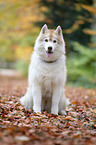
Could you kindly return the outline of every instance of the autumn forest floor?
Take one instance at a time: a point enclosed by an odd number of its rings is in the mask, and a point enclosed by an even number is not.
[[[41,145],[39,144],[46,145],[96,145],[96,90],[92,89],[76,88],[71,88],[67,87],[66,90],[66,95],[70,100],[72,102],[72,106],[70,108],[66,109],[66,114],[64,115],[55,115],[49,114],[46,112],[41,113],[43,114],[36,114],[29,109],[24,109],[24,107],[19,103],[19,99],[26,91],[27,83],[27,79],[16,76],[4,76],[0,75],[0,145]]]

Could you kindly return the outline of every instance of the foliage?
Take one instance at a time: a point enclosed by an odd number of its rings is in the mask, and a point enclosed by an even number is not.
[[[15,58],[15,52],[14,48],[11,47],[12,44],[10,42],[6,41],[6,43],[4,42],[5,43],[1,46],[2,48],[0,51],[0,59],[2,62],[6,62],[4,61],[9,62],[14,62]],[[3,43],[3,42],[2,41],[2,43]]]
[[[93,2],[92,0],[86,1],[87,0],[82,1],[78,1],[66,0],[68,1],[62,0],[40,0],[40,4],[42,7],[42,5],[46,7],[47,8],[47,12],[46,10],[44,11],[43,12],[45,16],[45,17],[44,21],[40,21],[40,25],[41,24],[47,23],[50,28],[55,28],[58,26],[56,25],[61,25],[62,28],[64,33],[65,39],[67,43],[68,48],[69,46],[70,39],[72,41],[77,41],[83,45],[89,46],[88,45],[88,44],[90,41],[90,37],[91,37],[89,33],[86,33],[88,32],[83,30],[88,29],[90,29],[92,22],[93,24],[93,20],[92,16],[96,13],[95,10],[95,8],[93,6]]]
[[[23,76],[28,76],[28,69],[29,65],[28,62],[27,62],[23,60],[19,60],[15,62],[15,69],[19,71]]]
[[[84,46],[83,46],[77,42],[72,42],[73,48],[75,52],[69,55],[68,60],[67,58],[68,72],[68,81],[73,82],[73,84],[77,85],[81,85],[85,87],[95,87],[96,85],[96,49],[88,48]]]
[[[43,145],[54,145],[72,145],[80,145],[78,144],[86,145],[84,144],[91,145],[95,145],[96,143],[96,94],[96,90],[91,89],[73,88],[67,88],[66,94],[70,99],[72,103],[72,106],[71,106],[65,110],[65,115],[58,115],[48,114],[46,111],[41,114],[37,113],[35,113],[30,109],[26,109],[22,106],[21,105],[18,100],[19,100],[20,96],[24,95],[26,89],[27,83],[25,79],[18,77],[9,77],[1,76],[0,79],[0,88],[1,92],[0,99],[0,143],[5,145],[14,144],[19,145],[17,144],[24,145],[38,145],[36,144]]]
[[[29,56],[30,50],[31,49],[27,49],[32,47],[32,49],[39,30],[41,30],[35,26],[34,23],[38,20],[42,19],[42,17],[39,17],[38,0],[33,1],[29,1],[21,0],[23,1],[11,0],[7,0],[5,1],[1,0],[0,3],[0,41],[0,60],[3,61],[14,62],[18,60],[19,59],[22,59],[22,55],[18,55],[18,52],[22,52],[24,55],[23,50],[24,47],[24,52],[26,48],[26,50],[25,61],[27,56],[29,60]],[[24,56],[23,55],[23,60],[24,60]],[[27,51],[29,50],[29,52]],[[21,58],[19,57],[21,56]],[[19,49],[21,50],[18,50]]]

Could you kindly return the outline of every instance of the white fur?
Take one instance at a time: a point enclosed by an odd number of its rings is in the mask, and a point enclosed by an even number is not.
[[[48,29],[46,23],[42,28],[40,33],[36,41],[33,54],[32,53],[31,62],[29,68],[28,85],[29,83],[26,94],[21,98],[20,99],[21,104],[25,106],[25,108],[30,108],[37,112],[41,113],[41,109],[42,111],[45,110],[49,112],[49,113],[56,114],[60,113],[62,114],[64,113],[64,109],[69,105],[69,101],[65,96],[64,90],[64,86],[66,81],[66,74],[65,55],[65,44],[63,39],[61,27],[59,25],[56,30],[51,32],[52,31]],[[48,45],[52,47],[52,56],[48,57],[46,53],[47,53],[48,49]],[[48,42],[45,42],[45,38],[49,39],[48,40]],[[56,43],[53,43],[53,40],[56,39]]]

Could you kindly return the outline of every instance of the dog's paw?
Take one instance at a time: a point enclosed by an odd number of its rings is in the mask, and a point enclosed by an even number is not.
[[[40,113],[41,115],[41,108],[36,106],[33,106],[33,109],[35,113]]]
[[[38,113],[41,114],[41,111],[34,111],[34,113]]]
[[[22,106],[23,105],[25,108],[26,109],[33,109],[32,105],[32,101],[30,100],[25,96],[24,96],[19,99],[19,100]]]
[[[58,114],[58,108],[56,108],[52,107],[51,110],[51,114],[59,115]]]
[[[19,99],[19,100],[21,104],[21,105],[25,105],[25,100],[24,96]]]
[[[62,110],[58,113],[61,115],[67,115],[66,111],[64,110]]]
[[[71,103],[68,98],[66,98],[64,106],[64,109],[66,109]]]

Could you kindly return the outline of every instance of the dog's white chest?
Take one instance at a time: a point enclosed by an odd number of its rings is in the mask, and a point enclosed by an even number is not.
[[[30,77],[32,77],[32,79],[30,79],[32,85],[32,82],[36,82],[40,84],[43,88],[46,88],[50,90],[50,88],[51,88],[55,85],[62,85],[64,80],[64,65],[63,60],[61,61],[57,60],[56,62],[49,63],[45,62],[39,58],[38,57],[35,53],[32,57],[32,59],[29,72]]]
[[[57,83],[59,83],[60,80],[61,82],[61,76],[59,75],[62,75],[62,71],[64,70],[60,70],[61,68],[59,70],[59,66],[57,65],[52,64],[52,65],[47,64],[45,65],[46,64],[42,65],[41,66],[39,71],[38,69],[39,73],[38,75],[42,84],[47,87],[47,86],[51,86]]]

